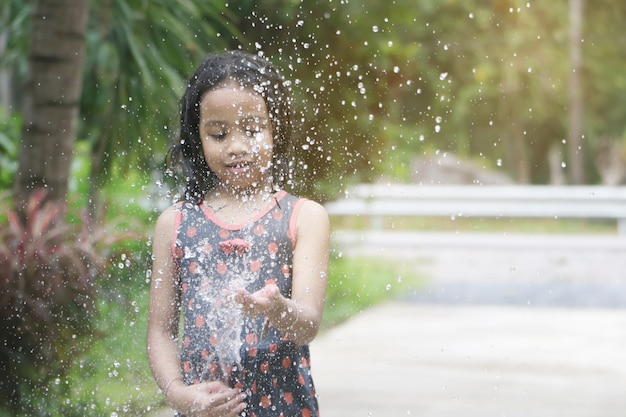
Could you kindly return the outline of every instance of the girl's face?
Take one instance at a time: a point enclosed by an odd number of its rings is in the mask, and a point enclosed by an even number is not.
[[[250,190],[271,186],[270,180],[273,149],[273,134],[267,108],[263,97],[251,88],[244,88],[235,82],[222,85],[204,94],[200,102],[200,122],[199,131],[202,142],[203,152],[208,166],[216,176],[221,186],[239,190]]]

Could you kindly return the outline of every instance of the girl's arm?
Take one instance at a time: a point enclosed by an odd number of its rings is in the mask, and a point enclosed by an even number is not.
[[[177,281],[177,266],[172,251],[172,242],[174,238],[175,218],[175,211],[171,208],[161,214],[156,224],[153,240],[153,259],[150,294],[147,341],[147,352],[150,365],[157,383],[166,396],[171,388],[183,379],[180,370],[180,359],[177,344],[178,328],[180,312],[180,302]]]
[[[300,209],[296,224],[296,244],[293,257],[292,293],[290,299],[283,297],[275,284],[271,284],[259,291],[252,294],[241,292],[240,299],[247,315],[254,316],[264,313],[268,316],[273,326],[279,329],[283,335],[300,345],[307,344],[313,340],[317,333],[321,323],[326,291],[330,244],[330,228],[328,215],[322,206],[310,200],[306,200]]]
[[[311,342],[317,334],[322,320],[326,292],[330,245],[330,226],[327,212],[322,206],[315,202],[308,200],[301,206],[296,225],[296,244],[293,257],[292,294],[287,306],[287,312],[293,309],[289,304],[295,303],[295,321],[288,330],[289,337],[299,344],[305,344]]]
[[[153,240],[153,265],[150,296],[147,343],[148,358],[155,380],[163,392],[168,403],[176,410],[190,416],[237,416],[245,407],[240,390],[232,389],[221,382],[215,381],[188,386],[183,383],[177,339],[180,314],[180,300],[177,265],[172,252],[172,244],[175,230],[175,212],[173,208],[165,211],[158,219]]]

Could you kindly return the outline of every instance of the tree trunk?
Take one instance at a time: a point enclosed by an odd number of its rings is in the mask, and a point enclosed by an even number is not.
[[[582,22],[583,6],[584,0],[569,0],[569,21],[570,29],[569,33],[570,47],[571,72],[569,79],[569,138],[568,143],[570,183],[575,184],[584,184],[585,180],[583,127],[582,123],[583,113],[583,102],[581,81],[582,61],[582,49],[581,45],[582,39]]]
[[[88,0],[37,0],[34,6],[31,24],[29,51],[29,81],[24,92],[24,102],[22,136],[18,170],[14,186],[15,202],[17,210],[22,210],[31,192],[38,188],[44,187],[48,189],[48,200],[65,202],[78,122],[80,97],[82,88],[83,70],[85,50],[85,35],[88,17]]]

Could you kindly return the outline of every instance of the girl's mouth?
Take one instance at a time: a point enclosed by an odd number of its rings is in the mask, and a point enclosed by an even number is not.
[[[228,170],[229,171],[234,174],[240,174],[244,173],[249,170],[250,162],[248,161],[232,161],[234,162],[227,163],[226,166]]]

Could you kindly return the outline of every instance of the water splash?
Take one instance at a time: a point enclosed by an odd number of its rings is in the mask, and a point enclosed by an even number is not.
[[[255,279],[247,266],[251,265],[250,245],[248,241],[241,239],[234,239],[220,242],[220,249],[226,256],[224,279],[219,281],[206,279],[198,295],[202,301],[211,306],[205,318],[206,324],[212,331],[209,343],[214,347],[214,351],[206,357],[207,363],[204,379],[207,379],[213,363],[218,363],[220,370],[219,375],[227,379],[231,372],[241,364],[241,349],[243,342],[241,333],[245,318],[240,303],[235,299],[239,290],[244,289]]]

